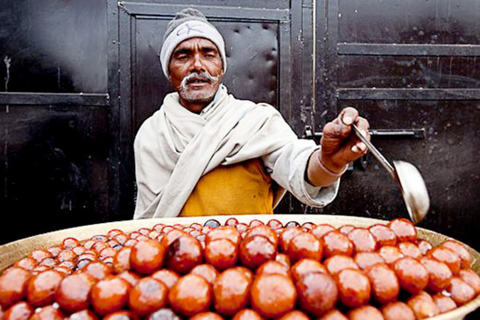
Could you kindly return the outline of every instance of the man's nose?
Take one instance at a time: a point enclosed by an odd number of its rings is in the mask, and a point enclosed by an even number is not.
[[[193,62],[193,66],[194,70],[200,71],[204,71],[205,69],[205,67],[202,58],[200,54],[195,54],[194,57]]]

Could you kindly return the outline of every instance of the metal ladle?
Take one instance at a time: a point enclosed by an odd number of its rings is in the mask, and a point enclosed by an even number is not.
[[[356,134],[363,143],[367,146],[369,150],[388,172],[393,179],[398,183],[411,220],[415,224],[421,222],[427,214],[430,205],[429,196],[423,179],[417,168],[408,162],[400,161],[393,161],[393,167],[367,138],[362,133],[353,123],[353,128]]]

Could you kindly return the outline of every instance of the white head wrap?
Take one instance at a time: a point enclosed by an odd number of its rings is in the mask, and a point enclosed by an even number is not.
[[[168,68],[171,56],[177,45],[185,40],[196,37],[208,39],[214,43],[217,47],[221,56],[223,64],[223,71],[225,72],[227,67],[224,40],[222,36],[216,28],[211,24],[210,24],[202,13],[195,9],[190,8],[180,11],[177,15],[169,24],[164,37],[164,42],[160,54],[160,60],[162,65],[162,69],[167,78],[169,77],[169,72]]]

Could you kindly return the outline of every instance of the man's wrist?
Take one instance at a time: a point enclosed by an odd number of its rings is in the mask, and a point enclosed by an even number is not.
[[[321,157],[317,157],[318,165],[323,171],[330,175],[334,177],[340,177],[345,173],[348,168],[348,164],[346,165],[345,166],[345,167],[338,171],[334,171],[328,168],[327,167],[320,158]]]
[[[341,177],[348,167],[348,163],[345,167],[340,167],[338,171],[337,170],[333,170],[326,166],[321,160],[321,151],[318,150],[312,154],[309,160],[306,172],[306,181],[310,183],[311,185],[319,187],[325,187],[333,184],[337,180]]]

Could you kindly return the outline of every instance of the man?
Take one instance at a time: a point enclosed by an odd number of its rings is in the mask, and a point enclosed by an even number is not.
[[[345,171],[349,163],[366,153],[366,146],[355,137],[350,125],[354,123],[368,135],[368,122],[359,116],[356,109],[345,108],[335,120],[325,125],[320,147],[311,140],[299,139],[275,108],[267,104],[236,99],[227,92],[227,88],[222,84],[222,78],[227,68],[224,40],[216,28],[208,22],[202,13],[194,9],[185,9],[177,14],[167,27],[160,56],[163,71],[176,91],[166,96],[160,109],[143,123],[136,136],[134,146],[136,175],[138,192],[134,218],[189,216],[223,214],[270,214],[287,190],[306,205],[321,207],[329,203],[335,198],[339,184],[339,178]]]

